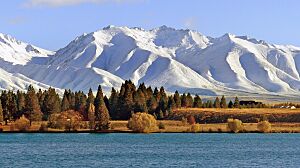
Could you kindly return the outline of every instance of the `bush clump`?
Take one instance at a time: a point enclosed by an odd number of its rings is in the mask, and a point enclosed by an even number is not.
[[[128,124],[128,128],[136,132],[143,133],[148,133],[152,132],[157,131],[158,127],[157,126],[157,122],[153,115],[152,115],[145,113],[138,112],[138,113],[133,114],[131,118],[129,119]]]
[[[49,130],[48,129],[47,124],[43,123],[42,123],[39,129],[40,132],[44,132]]]
[[[237,119],[231,119],[231,118],[227,120],[227,124],[228,128],[231,132],[237,133],[242,130],[243,130],[243,124],[241,120]]]
[[[159,122],[158,126],[160,130],[161,129],[165,129],[165,124],[163,122]]]
[[[271,124],[266,120],[262,121],[261,121],[257,124],[257,128],[260,132],[265,133],[272,131],[271,130]]]
[[[188,130],[188,132],[194,132],[192,133],[200,132],[200,124],[192,124]]]
[[[29,130],[30,126],[30,121],[23,115],[18,119],[14,122],[15,129],[16,128],[20,131],[25,131]]]
[[[69,110],[60,113],[56,113],[52,114],[49,118],[48,126],[51,128],[59,129],[72,130],[76,130],[80,128],[80,124],[83,119],[82,115],[80,113],[73,110]]]

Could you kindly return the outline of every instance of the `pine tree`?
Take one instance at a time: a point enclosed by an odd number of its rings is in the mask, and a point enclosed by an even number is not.
[[[146,99],[144,94],[141,89],[138,89],[134,94],[134,112],[148,112],[146,101]]]
[[[184,93],[181,97],[181,107],[187,107],[188,103],[186,94]]]
[[[2,107],[3,111],[3,116],[5,123],[6,126],[8,122],[8,121],[12,119],[11,115],[8,109],[8,101],[9,103],[8,99],[8,96],[6,91],[2,91],[1,98]]]
[[[55,89],[50,87],[45,94],[43,101],[42,109],[44,116],[43,114],[43,119],[46,120],[48,120],[49,116],[52,114],[56,113],[61,112],[60,104],[60,100],[59,96],[56,92]]]
[[[8,97],[8,105],[7,109],[10,113],[11,118],[14,120],[18,119],[21,116],[18,116],[17,109],[16,95],[11,91],[9,91],[7,95]]]
[[[226,100],[224,94],[221,99],[220,107],[223,108],[227,108],[227,105]]]
[[[77,92],[75,94],[75,111],[78,111],[83,116],[84,120],[87,120],[88,116],[86,108],[87,105],[86,104],[87,98],[85,94],[81,91]]]
[[[176,104],[174,100],[173,96],[169,96],[168,101],[168,107],[167,107],[169,111],[176,108]]]
[[[214,102],[214,105],[212,105],[216,108],[220,108],[220,101],[218,97],[217,96]]]
[[[168,104],[168,98],[163,87],[161,87],[159,93],[160,97],[159,104],[159,108],[164,114],[167,110]]]
[[[24,114],[25,104],[25,94],[22,92],[18,90],[17,93],[17,110],[18,116],[22,116]]]
[[[189,108],[193,107],[193,98],[190,93],[188,93],[186,98],[187,102],[187,103],[186,107]]]
[[[162,120],[164,118],[164,114],[162,110],[160,110],[158,114],[158,119]]]
[[[95,117],[96,129],[101,130],[105,130],[109,129],[109,127],[110,121],[109,123],[110,118],[108,110],[105,104],[102,89],[100,85],[99,85],[96,97],[94,101],[95,111]]]
[[[3,112],[1,100],[0,101],[0,123],[4,121]]]
[[[133,108],[134,104],[133,99],[133,94],[135,91],[135,87],[133,83],[129,80],[130,81],[125,81],[125,83],[126,84],[122,85],[119,99],[119,105],[120,103],[119,110],[120,108],[118,116],[120,116],[120,119],[127,120],[131,117],[131,113],[132,113],[134,109]],[[125,91],[122,91],[123,90]]]
[[[233,108],[233,102],[230,100],[228,104],[228,108]]]
[[[119,98],[118,97],[118,92],[113,88],[115,87],[112,87],[111,94],[109,100],[109,109],[110,115],[112,118],[113,119],[119,119],[120,116],[118,116],[118,105],[119,101],[118,103]]]
[[[71,109],[71,105],[70,104],[69,99],[71,99],[69,91],[65,90],[62,101],[61,106],[61,111],[66,111],[70,109]]]
[[[233,107],[234,105],[234,108],[239,108],[240,106],[238,97],[235,97],[234,103]]]
[[[95,107],[91,102],[88,107],[87,114],[87,120],[89,121],[89,125],[90,129],[94,129],[95,125]]]
[[[202,101],[200,97],[196,94],[195,98],[194,99],[193,107],[196,108],[201,108],[202,106]]]
[[[181,99],[179,94],[177,90],[176,89],[174,96],[174,100],[176,104],[176,108],[181,108]]]
[[[31,126],[32,121],[41,121],[42,119],[42,114],[38,100],[37,96],[33,87],[30,85],[28,88],[28,90],[25,98],[26,102],[26,106],[25,111],[26,116],[29,120]]]
[[[154,97],[153,95],[148,101],[147,103],[148,111],[152,114],[154,114],[158,108],[158,104],[155,98]]]

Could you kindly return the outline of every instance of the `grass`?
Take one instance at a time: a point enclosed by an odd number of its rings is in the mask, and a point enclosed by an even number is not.
[[[162,120],[158,122],[162,122],[165,126],[165,129],[160,129],[159,132],[176,133],[187,132],[187,131],[190,127],[190,125],[186,124],[185,126],[181,121],[169,120]],[[271,123],[272,125],[271,132],[278,133],[282,132],[291,133],[300,133],[300,123]],[[200,124],[200,131],[198,132],[206,132],[204,133],[213,132],[220,132],[224,133],[229,132],[228,128],[227,127],[227,123],[215,123],[213,124]],[[127,127],[127,121],[111,121],[111,126],[113,131],[120,132],[118,131],[127,132],[131,132],[130,131]],[[243,123],[244,129],[242,132],[258,132],[257,125],[257,123]],[[30,126],[30,131],[38,131],[42,122],[33,122],[31,128]],[[63,132],[64,130],[57,129],[53,129],[49,128],[48,131],[51,132]],[[5,132],[10,131],[10,123],[9,125],[5,126],[7,125],[2,126]],[[78,132],[83,131],[89,131],[86,129],[79,129]]]
[[[290,109],[272,108],[243,108],[245,109],[228,108],[224,109],[220,108],[181,108],[174,111],[179,112],[189,112],[194,113],[205,112],[218,113],[237,114],[300,114],[300,109]]]

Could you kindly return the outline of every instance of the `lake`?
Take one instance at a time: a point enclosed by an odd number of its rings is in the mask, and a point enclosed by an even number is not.
[[[300,167],[300,134],[197,134],[168,134],[164,133],[158,134],[128,134],[122,133],[100,134],[71,134],[0,134],[0,167],[86,167]]]

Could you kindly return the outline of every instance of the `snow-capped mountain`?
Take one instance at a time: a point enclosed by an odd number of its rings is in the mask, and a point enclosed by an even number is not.
[[[21,42],[9,36],[0,34],[0,62],[1,66],[0,77],[0,88],[5,89],[24,89],[28,83],[35,83],[37,87],[45,88],[51,86],[61,89],[70,89],[87,91],[90,87],[96,90],[97,84],[102,84],[105,90],[109,91],[112,86],[119,87],[124,80],[130,79],[136,84],[144,82],[148,85],[155,86],[163,86],[169,91],[191,92],[203,95],[230,94],[246,94],[297,95],[300,89],[300,48],[292,46],[274,45],[244,36],[236,36],[228,33],[218,38],[205,36],[196,31],[188,30],[178,30],[164,26],[150,30],[144,30],[140,28],[117,27],[109,26],[98,31],[83,35],[76,38],[65,47],[55,52],[47,51],[26,43]],[[11,78],[5,78],[6,72]]]

